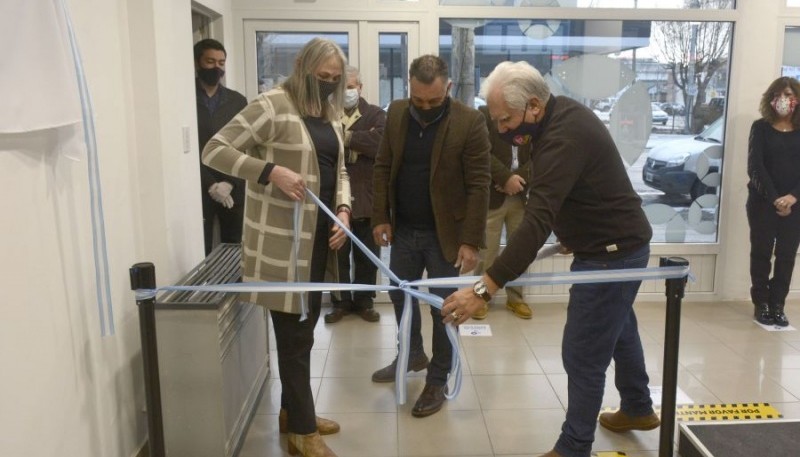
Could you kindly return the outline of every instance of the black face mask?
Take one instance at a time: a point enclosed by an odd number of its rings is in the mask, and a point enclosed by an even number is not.
[[[338,88],[339,84],[338,82],[330,82],[317,79],[321,100],[326,101],[330,95]]]
[[[503,133],[499,133],[501,140],[516,146],[526,145],[531,142],[533,138],[539,130],[539,124],[525,122],[523,116],[523,120],[514,130],[509,130]],[[526,104],[525,112],[527,112],[527,106]]]
[[[197,68],[197,74],[199,79],[206,84],[210,86],[216,86],[224,75],[225,71],[217,67],[210,68]]]
[[[447,108],[448,104],[448,100],[446,98],[445,102],[438,106],[427,109],[421,109],[412,104],[411,104],[410,108],[412,113],[414,117],[423,122],[427,125],[432,123],[439,119]]]

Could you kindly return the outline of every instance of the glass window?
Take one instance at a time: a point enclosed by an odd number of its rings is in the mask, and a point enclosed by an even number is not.
[[[736,3],[731,0],[439,0],[439,4],[443,6],[499,6],[516,7],[520,6],[529,7],[566,7],[589,8],[619,8],[634,9],[638,8],[657,9],[733,9]],[[789,6],[800,6],[800,0],[787,0]]]
[[[316,37],[324,37],[334,41],[341,47],[346,57],[349,53],[348,40],[348,33],[326,32],[315,33],[301,32],[273,32],[257,31],[256,36],[256,43],[258,86],[259,93],[269,90],[273,87],[282,83],[293,71],[295,57],[300,50],[307,42]]]
[[[408,58],[408,33],[382,32],[379,35],[379,106],[387,108],[389,103],[393,100],[407,97],[408,91],[408,81],[407,70],[409,65]]]
[[[782,68],[781,72],[782,76],[788,76],[796,78],[800,78],[800,27],[796,26],[785,27],[783,56],[782,63]],[[799,7],[800,5],[800,0],[797,0]]]
[[[554,94],[572,97],[590,107],[607,126],[617,145],[635,189],[639,194],[654,231],[653,242],[700,243],[716,242],[722,162],[725,105],[728,95],[728,74],[732,24],[721,22],[687,22],[564,20],[533,21],[529,20],[487,19],[467,24],[455,19],[442,19],[440,23],[440,55],[448,61],[475,61],[466,74],[453,74],[453,95],[466,103],[479,104],[484,101],[475,99],[483,79],[502,61],[527,60],[544,75]],[[459,85],[459,81],[475,81],[472,85]],[[451,65],[453,69],[466,65]]]

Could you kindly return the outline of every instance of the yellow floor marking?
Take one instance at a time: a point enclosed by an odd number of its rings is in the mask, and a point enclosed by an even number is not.
[[[709,421],[742,420],[773,419],[778,419],[783,417],[777,410],[768,403],[735,403],[731,404],[688,404],[676,406],[675,415],[677,421]],[[617,409],[605,408],[602,412],[613,412]],[[660,410],[656,408],[656,413],[660,415]]]
[[[782,418],[782,415],[773,407],[768,403],[736,403],[732,404],[683,405],[676,406],[676,418],[680,421],[694,421],[739,420],[772,419]]]
[[[627,454],[623,452],[617,451],[601,451],[592,455],[599,457],[612,457],[627,456]]]

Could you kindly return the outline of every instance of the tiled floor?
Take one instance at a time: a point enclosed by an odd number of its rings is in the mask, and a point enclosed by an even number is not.
[[[339,421],[343,431],[324,439],[340,457],[473,456],[536,456],[551,449],[559,433],[567,400],[566,391],[567,379],[560,360],[561,333],[565,318],[565,304],[534,304],[534,318],[526,321],[516,318],[502,306],[494,305],[484,323],[491,325],[492,337],[461,337],[464,378],[460,395],[435,415],[422,419],[411,417],[410,410],[424,384],[424,372],[410,374],[407,405],[396,405],[393,384],[375,384],[370,381],[371,372],[388,364],[395,356],[396,323],[390,304],[377,305],[382,317],[378,323],[368,323],[352,315],[333,325],[319,321],[312,358],[312,381],[318,414]],[[785,418],[800,419],[800,331],[768,332],[752,322],[752,304],[683,303],[678,386],[694,404],[758,402],[770,402]],[[285,436],[278,435],[278,418],[280,385],[273,351],[271,375],[239,457],[272,457],[288,455]],[[664,304],[636,304],[651,386],[661,386],[664,331]],[[594,451],[623,451],[630,457],[657,457],[659,430],[614,434],[598,426]],[[619,398],[613,384],[613,364],[608,373],[604,407],[616,408]],[[430,356],[430,316],[423,311],[423,336]],[[800,325],[800,304],[787,305],[787,315]]]

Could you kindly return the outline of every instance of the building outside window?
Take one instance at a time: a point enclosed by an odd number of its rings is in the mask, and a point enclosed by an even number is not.
[[[507,19],[444,18],[439,23],[439,53],[453,68],[468,69],[453,73],[453,96],[476,107],[485,101],[476,98],[481,82],[499,62],[524,60],[536,67],[545,77],[555,95],[565,95],[580,101],[593,110],[607,126],[618,147],[635,189],[639,194],[654,231],[654,243],[717,243],[726,103],[729,93],[729,66],[733,24],[724,22],[652,21],[643,20]],[[497,6],[512,6],[521,2],[530,6],[543,6],[612,7],[689,7],[696,8],[731,8],[734,2],[725,0],[675,1],[602,2],[553,0],[486,0]],[[441,6],[467,2],[474,7],[483,0],[440,0]]]

